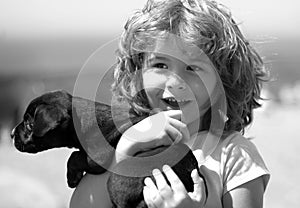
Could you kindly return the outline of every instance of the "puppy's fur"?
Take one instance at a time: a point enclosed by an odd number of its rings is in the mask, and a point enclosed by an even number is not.
[[[192,170],[196,169],[201,177],[202,176],[198,168],[198,163],[191,150],[185,144],[177,144],[169,147],[163,147],[158,151],[162,152],[157,153],[158,150],[154,150],[154,155],[150,152],[142,153],[136,157],[124,160],[116,165],[107,182],[107,186],[110,198],[114,208],[145,208],[147,207],[143,198],[143,194],[144,180],[146,176],[151,177],[155,181],[152,175],[152,171],[154,168],[161,169],[162,166],[166,164],[170,165],[174,171],[178,176],[185,186],[186,190],[193,193],[194,185],[191,175]]]
[[[140,121],[150,115],[145,115],[139,116],[134,112],[122,107],[114,107],[114,118],[112,114],[111,106],[101,103],[99,103],[73,96],[64,91],[54,91],[43,95],[31,101],[24,113],[23,121],[14,128],[11,135],[14,140],[15,147],[22,152],[35,153],[54,148],[63,147],[75,148],[79,151],[72,152],[67,164],[67,177],[69,187],[76,187],[83,176],[84,172],[95,174],[100,174],[106,171],[105,167],[109,167],[117,144],[122,134],[130,127],[134,124]],[[131,177],[128,175],[118,174],[124,165],[116,165],[116,173],[112,173],[108,183],[108,188],[112,201],[116,207],[146,207],[142,198],[143,177]],[[190,177],[191,167],[194,169],[198,167],[195,159],[190,151],[185,158],[183,163],[175,170],[178,175],[183,175],[185,179],[188,173]],[[126,160],[120,164],[128,164],[134,168],[131,160]],[[189,191],[194,184],[184,183]],[[165,154],[162,158],[166,158]],[[164,161],[160,158],[159,161]]]

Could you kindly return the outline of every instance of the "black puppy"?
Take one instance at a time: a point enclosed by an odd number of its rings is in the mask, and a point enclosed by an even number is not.
[[[128,111],[128,108],[118,107],[114,107],[114,116],[112,116],[112,111],[111,106],[105,104],[99,103],[73,96],[64,91],[54,91],[43,95],[31,101],[26,110],[22,121],[12,132],[12,138],[14,139],[15,147],[22,152],[35,153],[58,147],[66,147],[80,149],[71,154],[67,166],[67,175],[69,187],[76,187],[83,176],[84,172],[95,174],[100,174],[106,171],[105,167],[108,167],[112,160],[115,148],[122,134],[130,127],[134,124],[140,121],[150,115],[138,115],[132,111]],[[133,207],[133,201],[127,198],[134,199],[133,195],[141,197],[142,196],[139,188],[135,189],[129,184],[135,184],[134,187],[139,187],[143,185],[142,178],[130,177],[130,175],[125,176],[121,175],[113,172],[108,182],[108,189],[114,203],[120,205],[116,207]],[[193,162],[190,163],[186,161],[195,161],[195,159],[191,159],[192,152],[189,157],[180,167],[184,172],[188,171],[190,176],[190,169],[186,164],[193,164],[193,170],[198,166]],[[187,173],[181,173],[176,170],[179,175],[184,175],[186,179]],[[126,194],[119,194],[120,190],[125,190]],[[135,200],[135,203],[140,204],[142,200]],[[120,170],[118,164],[115,170]],[[124,164],[129,161],[125,161],[121,164]],[[121,186],[119,184],[128,184]],[[133,189],[133,191],[127,191]]]
[[[11,136],[14,140],[15,147],[22,152],[35,153],[54,148],[62,147],[76,148],[80,150],[72,153],[67,164],[67,177],[69,187],[76,187],[81,179],[84,172],[95,174],[101,174],[107,170],[103,167],[108,167],[111,161],[114,150],[122,134],[131,126],[144,118],[143,116],[139,116],[125,108],[115,107],[114,118],[112,116],[111,107],[105,104],[99,103],[73,96],[64,91],[54,91],[43,95],[32,100],[25,111],[22,122],[13,129]]]

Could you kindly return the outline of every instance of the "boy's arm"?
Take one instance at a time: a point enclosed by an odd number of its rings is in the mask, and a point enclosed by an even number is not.
[[[223,207],[226,208],[241,208],[239,207],[246,208],[262,208],[263,206],[263,200],[264,188],[262,176],[253,180],[241,185],[234,189],[226,193],[223,197]]]
[[[185,141],[189,141],[189,135],[187,127],[184,123],[180,121],[182,111],[178,110],[170,110],[168,111],[163,111],[145,118],[131,127],[126,130],[122,135],[117,145],[116,150],[116,161],[117,163],[131,156],[135,156],[135,154],[146,151],[163,146],[169,146],[174,143],[178,143],[180,140]]]

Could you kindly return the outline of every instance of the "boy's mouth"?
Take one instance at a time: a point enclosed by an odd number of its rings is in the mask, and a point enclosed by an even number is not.
[[[190,102],[190,100],[186,100],[182,99],[183,100],[177,100],[173,97],[170,97],[166,98],[162,98],[162,100],[166,105],[171,107],[175,109],[180,109],[178,108],[182,107]]]

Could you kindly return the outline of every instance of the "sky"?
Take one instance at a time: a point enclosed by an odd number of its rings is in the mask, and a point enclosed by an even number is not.
[[[124,24],[127,17],[136,9],[141,8],[146,0],[71,0],[0,0],[0,37],[17,38],[39,38],[55,36],[59,33],[61,35],[75,34],[79,35],[98,34],[119,34]],[[300,1],[296,0],[287,0],[283,1],[275,0],[220,0],[231,9],[238,22],[242,23],[241,28],[250,34],[254,34],[259,33],[268,36],[296,36],[300,34]]]
[[[146,0],[24,0],[0,0],[0,75],[37,73],[46,74],[64,73],[68,71],[71,73],[78,72],[90,55],[104,43],[120,37],[125,23],[130,14],[139,9],[145,4]],[[300,0],[294,0],[219,0],[231,10],[235,20],[240,24],[240,28],[250,42],[264,43],[260,46],[264,51],[268,59],[279,61],[283,56],[285,62],[294,64],[279,68],[289,68],[294,71],[298,69],[299,62],[300,32]],[[273,45],[264,44],[269,41]]]

